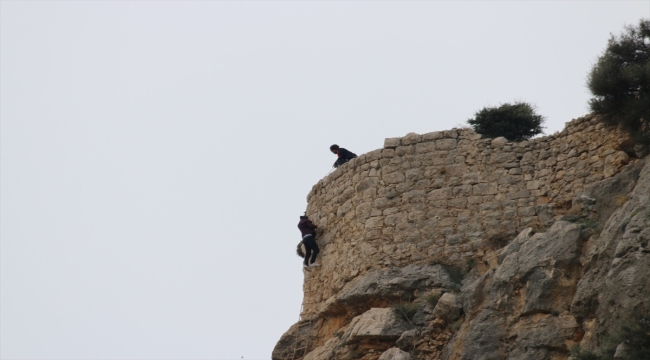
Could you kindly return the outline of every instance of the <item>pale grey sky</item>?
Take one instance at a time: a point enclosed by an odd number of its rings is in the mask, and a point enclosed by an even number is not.
[[[327,148],[334,142],[359,154],[381,147],[385,138],[448,129],[461,124],[483,106],[522,100],[537,104],[539,113],[547,117],[547,134],[560,130],[565,122],[587,113],[586,75],[610,36],[650,15],[650,1],[422,2],[49,1],[2,1],[0,11],[1,230],[0,255],[0,356],[4,359],[240,359],[268,359],[275,342],[298,318],[302,296],[302,266],[294,251],[300,236],[295,224],[306,206],[306,193],[330,168],[335,159]]]

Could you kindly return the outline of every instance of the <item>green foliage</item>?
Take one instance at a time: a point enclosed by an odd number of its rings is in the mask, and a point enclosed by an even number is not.
[[[459,330],[462,325],[462,324],[464,320],[463,318],[460,318],[450,325],[450,329],[455,332]]]
[[[487,247],[492,250],[497,250],[505,247],[514,236],[506,232],[491,232],[484,238],[484,242]]]
[[[459,268],[454,267],[445,265],[443,265],[444,270],[446,271],[450,278],[452,282],[460,285],[465,276],[467,275],[466,272]]]
[[[578,216],[565,216],[563,219],[567,221],[584,225],[585,228],[593,230],[597,234],[601,233],[602,229],[599,223],[594,219],[588,215],[582,214]],[[627,225],[625,221],[623,227]]]
[[[586,351],[581,350],[579,347],[575,347],[571,350],[571,354],[574,360],[601,360],[601,357],[596,354],[592,352]]]
[[[641,316],[637,321],[630,326],[623,326],[621,330],[623,339],[625,339],[625,354],[629,360],[633,360],[650,359],[650,316]]]
[[[578,347],[572,349],[572,355],[575,360],[613,360],[616,348],[619,344],[623,343],[625,347],[623,359],[630,360],[645,360],[650,359],[650,316],[646,315],[640,315],[633,323],[628,326],[622,326],[620,330],[603,339],[602,343],[604,344],[600,354],[582,350]]]
[[[604,52],[598,59],[591,71],[588,78],[588,87],[594,96],[589,102],[590,107],[593,112],[600,114],[605,122],[611,125],[621,125],[623,129],[629,131],[638,142],[650,145],[650,20],[640,19],[638,26],[627,26],[624,32],[618,36],[612,35]]]
[[[393,303],[392,307],[398,317],[412,324],[412,320],[418,309],[418,307],[416,304],[405,302],[398,303]]]
[[[597,234],[600,234],[602,230],[600,225],[595,219],[588,217],[582,221],[580,222],[584,224],[586,228],[591,229]]]
[[[526,140],[538,134],[542,133],[542,125],[545,120],[543,116],[536,114],[534,105],[523,102],[516,102],[513,104],[508,103],[503,104],[498,107],[486,107],[475,113],[475,118],[467,121],[471,126],[475,132],[490,138],[498,137],[502,136],[511,141],[519,141]]]
[[[437,304],[441,296],[438,293],[434,292],[430,292],[424,296],[425,301],[432,307],[435,307]]]

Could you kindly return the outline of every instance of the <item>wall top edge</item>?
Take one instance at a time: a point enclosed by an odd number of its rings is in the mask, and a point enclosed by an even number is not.
[[[319,180],[312,188],[307,197],[308,202],[313,193],[320,188],[326,186],[332,181],[338,178],[349,171],[354,171],[361,165],[382,159],[385,154],[392,152],[399,148],[413,147],[419,144],[429,143],[437,141],[458,141],[465,140],[474,141],[487,148],[491,148],[495,149],[505,146],[513,146],[525,148],[556,140],[570,135],[598,122],[598,118],[592,114],[587,115],[574,119],[565,123],[564,129],[556,133],[518,142],[511,142],[502,137],[496,138],[483,138],[481,134],[477,134],[470,128],[453,128],[449,130],[438,131],[422,134],[410,133],[402,137],[386,138],[382,148],[376,149],[360,155],[356,158],[341,166],[332,173]]]

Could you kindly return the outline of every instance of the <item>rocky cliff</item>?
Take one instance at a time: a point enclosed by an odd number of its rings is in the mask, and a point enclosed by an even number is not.
[[[604,126],[592,115],[572,121],[558,134],[513,144],[502,138],[484,139],[467,128],[387,139],[383,148],[361,155],[315,185],[309,195],[307,213],[320,229],[317,238],[321,248],[320,267],[305,272],[303,307],[300,320],[283,335],[273,352],[273,359],[567,359],[573,346],[598,351],[605,336],[648,309],[650,297],[650,166],[622,132]]]

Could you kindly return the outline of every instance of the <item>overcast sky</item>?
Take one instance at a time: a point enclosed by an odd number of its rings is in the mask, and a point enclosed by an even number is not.
[[[311,187],[328,172],[335,158],[327,149],[333,142],[360,154],[382,147],[384,138],[460,127],[481,107],[520,100],[537,104],[539,113],[547,117],[547,134],[559,131],[567,121],[588,113],[586,75],[611,34],[650,15],[650,1],[498,2],[430,2],[38,1],[1,1],[0,96],[1,148],[0,338],[2,359],[241,359],[268,359],[277,340],[298,318],[302,296],[301,260],[293,252],[300,238],[296,225]]]

